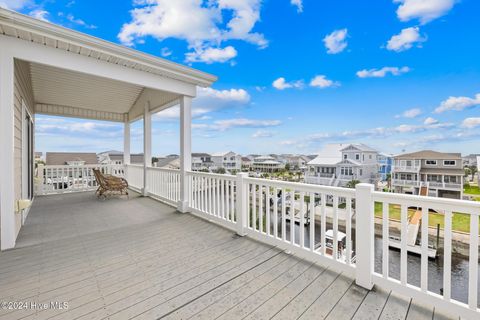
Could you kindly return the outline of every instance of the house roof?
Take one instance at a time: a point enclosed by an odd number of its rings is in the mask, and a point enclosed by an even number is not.
[[[192,157],[210,157],[210,154],[206,153],[192,153],[192,155],[191,153]]]
[[[168,165],[175,167],[179,167],[180,162],[179,158],[167,157],[165,158],[158,158],[158,163],[157,161],[156,167],[162,168],[163,167],[170,166]]]
[[[212,154],[212,156],[219,157],[221,157],[231,153],[236,154],[232,151],[227,151],[229,152],[217,152]]]
[[[360,143],[350,143],[352,144],[345,145],[345,146],[342,150],[342,151],[346,149],[351,146],[359,150],[359,151],[370,152],[377,152],[376,150],[364,144]]]
[[[97,164],[97,157],[96,153],[85,153],[63,152],[46,152],[46,165],[66,165],[70,161],[85,161],[85,164]]]
[[[4,35],[42,44],[46,46],[75,52],[82,55],[116,64],[124,65],[126,67],[167,77],[179,80],[201,86],[209,86],[218,79],[215,76],[183,65],[129,48],[82,33],[56,25],[46,21],[42,21],[4,8],[0,8],[0,30]]]
[[[461,154],[459,153],[444,153],[431,150],[424,150],[416,152],[403,154],[395,156],[394,158],[398,160],[403,160],[426,159],[430,159],[435,160],[439,159],[444,160],[461,160]]]
[[[319,153],[317,157],[312,160],[308,162],[308,165],[335,165],[342,160],[341,154],[341,150],[348,146],[347,144],[326,144],[323,148]]]
[[[130,157],[130,163],[134,164],[143,163],[144,161],[144,155],[142,154],[131,154]],[[110,154],[109,156],[110,160],[123,160],[123,152],[119,154]]]

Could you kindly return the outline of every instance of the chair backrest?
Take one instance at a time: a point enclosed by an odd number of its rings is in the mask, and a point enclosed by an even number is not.
[[[97,183],[101,186],[105,186],[105,179],[103,175],[100,171],[99,169],[92,169],[96,179]]]

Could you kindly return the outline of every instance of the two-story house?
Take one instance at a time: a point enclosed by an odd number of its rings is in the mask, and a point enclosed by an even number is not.
[[[205,170],[209,170],[213,165],[212,157],[210,154],[204,153],[192,153],[192,170],[197,171]]]
[[[228,171],[234,170],[239,171],[241,170],[241,166],[242,164],[241,159],[241,155],[231,151],[229,152],[224,152],[216,153],[211,155],[211,159],[213,163],[213,165],[212,169],[216,169],[223,168]]]
[[[381,181],[385,181],[388,179],[388,175],[391,174],[393,161],[393,155],[384,153],[379,153],[377,157],[378,168],[379,180]]]
[[[392,169],[392,186],[395,192],[438,197],[452,198],[461,199],[463,195],[463,181],[464,173],[461,153],[445,153],[427,150],[417,152],[398,155],[394,157],[394,163]]]
[[[309,183],[333,186],[344,186],[353,180],[359,181],[365,183],[376,183],[378,179],[378,169],[377,158],[378,152],[372,148],[364,144],[326,144],[316,158],[307,163],[307,171],[305,177],[305,182]]]
[[[270,156],[259,156],[254,159],[252,165],[253,170],[259,172],[276,172],[281,170],[285,168],[285,164],[284,163],[277,160],[274,157]]]

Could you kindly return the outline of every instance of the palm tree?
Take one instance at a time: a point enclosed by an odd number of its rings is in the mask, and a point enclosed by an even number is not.
[[[475,174],[478,170],[477,166],[473,165],[469,166],[468,168],[470,171],[471,176],[471,180],[469,181],[473,181],[474,180],[474,176]]]
[[[348,188],[355,188],[358,183],[359,185],[360,181],[358,180],[352,180],[350,181],[346,184],[347,189]]]

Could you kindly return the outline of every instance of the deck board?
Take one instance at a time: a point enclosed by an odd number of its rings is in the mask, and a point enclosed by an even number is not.
[[[29,301],[47,303],[53,301],[68,302],[70,308],[63,310],[0,310],[0,320],[25,319],[207,319],[389,319],[451,319],[451,317],[392,293],[376,289],[369,291],[356,286],[354,280],[331,269],[312,263],[268,245],[257,242],[246,237],[238,237],[228,230],[189,214],[180,214],[173,208],[151,199],[133,194],[130,199],[114,198],[104,201],[97,201],[91,192],[40,197],[35,200],[25,226],[21,231],[16,249],[0,253],[0,299],[10,301]]]

